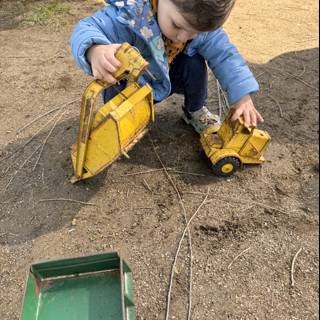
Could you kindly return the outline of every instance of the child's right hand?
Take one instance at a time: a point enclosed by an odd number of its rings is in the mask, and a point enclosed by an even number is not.
[[[111,44],[109,45],[94,45],[87,50],[87,58],[91,64],[92,72],[95,79],[99,79],[107,82],[113,84],[114,84],[118,81],[111,74],[115,72],[121,67],[121,63],[115,56],[115,54],[121,45],[122,44]]]

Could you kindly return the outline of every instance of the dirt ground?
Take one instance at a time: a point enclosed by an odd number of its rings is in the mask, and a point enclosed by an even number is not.
[[[72,60],[68,43],[71,30],[76,21],[99,8],[93,1],[67,1],[68,9],[47,26],[29,22],[36,8],[48,5],[49,1],[0,1],[0,80],[0,120],[0,320],[19,319],[27,271],[32,262],[48,258],[75,256],[115,250],[129,263],[133,271],[137,319],[164,319],[171,266],[185,224],[176,193],[162,171],[147,172],[161,167],[150,142],[151,137],[165,166],[185,173],[169,172],[182,195],[190,219],[210,187],[209,199],[191,225],[193,248],[193,319],[238,320],[318,320],[319,217],[318,194],[319,163],[318,158],[318,69],[319,61],[318,28],[318,3],[310,0],[239,1],[226,27],[231,39],[243,54],[260,82],[261,90],[253,99],[266,120],[261,127],[270,133],[273,140],[266,153],[267,161],[261,166],[246,167],[230,179],[220,179],[213,176],[208,162],[201,153],[198,136],[180,121],[182,97],[174,96],[157,106],[155,122],[148,136],[138,143],[130,153],[130,159],[121,159],[100,175],[86,182],[72,185],[68,182],[73,172],[68,148],[76,141],[80,103],[70,103],[81,97],[84,87],[91,80],[77,68]],[[188,300],[188,253],[185,239],[175,272],[170,319],[186,319]],[[218,104],[215,81],[211,78],[209,109],[216,110]],[[27,123],[67,102],[66,113],[53,112],[24,129]],[[295,287],[291,286],[291,262],[301,247],[294,270]],[[39,162],[37,148],[48,137]],[[71,199],[83,202],[51,201],[45,199]]]

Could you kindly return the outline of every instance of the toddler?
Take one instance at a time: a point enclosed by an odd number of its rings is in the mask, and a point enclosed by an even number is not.
[[[118,91],[123,89],[125,83],[117,83],[112,74],[120,67],[120,62],[115,58],[115,54],[121,43],[126,42],[139,49],[142,56],[150,63],[149,70],[155,76],[153,80],[147,73],[139,79],[141,85],[149,83],[153,89],[155,103],[163,100],[174,93],[184,94],[183,119],[200,134],[210,124],[220,123],[220,119],[206,108],[208,85],[207,64],[210,68],[226,93],[229,102],[235,109],[233,120],[243,115],[246,126],[255,126],[264,120],[255,107],[249,95],[259,90],[258,84],[245,62],[235,47],[230,42],[222,27],[234,6],[235,0],[106,0],[106,6],[92,17],[88,17],[80,21],[75,28],[71,37],[72,52],[77,63],[87,74],[91,74],[96,78],[115,84],[118,88],[108,88],[103,94],[105,102],[113,97]]]

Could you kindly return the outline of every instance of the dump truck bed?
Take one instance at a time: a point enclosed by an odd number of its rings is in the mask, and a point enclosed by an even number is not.
[[[123,260],[115,253],[104,254],[86,257],[47,261],[42,263],[35,264],[31,267],[27,282],[22,314],[22,320],[131,320],[135,320],[135,310],[133,302],[132,279],[130,270]]]

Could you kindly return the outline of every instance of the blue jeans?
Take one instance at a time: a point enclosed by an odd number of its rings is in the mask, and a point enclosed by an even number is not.
[[[174,93],[183,94],[185,99],[183,108],[186,113],[196,111],[202,108],[206,103],[208,92],[208,75],[206,62],[203,57],[198,54],[191,57],[181,53],[176,58],[170,67],[169,77],[170,77],[172,88],[170,95]],[[105,102],[109,100],[113,97],[126,86],[126,82],[121,82],[116,89],[112,87],[106,90],[103,94],[103,98]],[[158,101],[155,101],[156,104]]]

